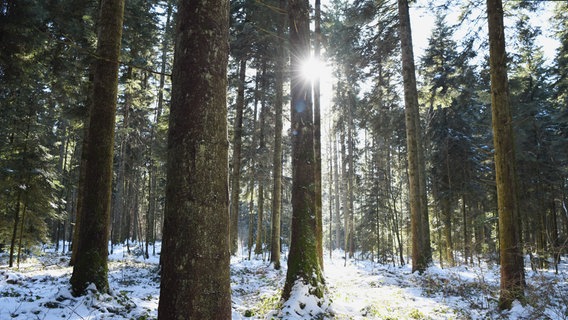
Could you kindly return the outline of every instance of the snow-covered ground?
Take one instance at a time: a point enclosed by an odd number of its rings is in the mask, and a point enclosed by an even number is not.
[[[333,258],[325,257],[325,274],[328,298],[323,302],[304,295],[305,288],[296,288],[294,299],[285,305],[284,311],[280,311],[280,296],[286,273],[286,261],[283,261],[283,269],[276,271],[266,262],[259,259],[247,260],[243,257],[234,257],[231,262],[231,281],[233,296],[233,319],[270,319],[274,318],[295,319],[518,319],[568,319],[568,260],[564,257],[558,276],[552,269],[534,272],[527,268],[527,304],[515,303],[511,311],[500,313],[496,310],[499,284],[499,266],[462,266],[444,269],[432,265],[423,275],[412,274],[409,266],[397,267],[358,260],[344,261],[342,252],[334,252]],[[70,291],[69,280],[72,270],[68,265],[69,257],[46,250],[23,261],[18,269],[8,269],[6,256],[0,256],[0,319],[130,319],[143,320],[156,318],[159,295],[158,255],[146,260],[139,256],[126,254],[123,248],[115,248],[115,252],[110,258],[109,275],[112,291],[111,295],[98,293],[94,288],[85,296],[73,297]],[[323,310],[325,315],[317,317],[311,316]],[[131,252],[141,252],[137,247]]]

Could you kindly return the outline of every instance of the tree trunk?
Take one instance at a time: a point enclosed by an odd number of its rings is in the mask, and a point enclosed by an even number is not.
[[[255,248],[255,254],[260,256],[263,252],[264,218],[264,197],[265,171],[265,164],[262,158],[257,165],[259,170],[257,171],[258,179],[258,203],[257,228]],[[265,93],[268,87],[267,82],[266,62],[263,62],[260,84],[261,82],[261,91],[260,89],[261,97],[261,107],[259,123],[260,132],[259,137],[258,156],[263,155],[266,151],[265,137],[267,112],[266,103],[267,103]]]
[[[105,293],[109,291],[107,258],[108,254],[108,238],[112,184],[112,170],[116,105],[118,86],[118,72],[124,9],[124,0],[102,0],[100,7],[99,29],[97,49],[93,84],[93,105],[91,109],[88,137],[88,146],[81,209],[81,220],[77,248],[77,255],[71,278],[72,292],[77,295],[83,294],[88,284],[93,282],[99,291]]]
[[[347,165],[348,161],[347,157],[347,153],[345,143],[345,135],[346,135],[344,126],[342,124],[340,135],[341,158],[342,160],[341,165],[342,193],[341,193],[343,212],[344,241],[344,245],[345,263],[347,262],[347,256],[349,249],[349,232],[350,232],[348,223],[350,214],[349,197],[348,198],[349,189]]]
[[[314,169],[315,171],[315,185],[316,207],[316,225],[317,233],[316,237],[317,243],[318,257],[321,268],[323,269],[323,229],[322,206],[322,177],[321,142],[321,110],[320,87],[320,82],[319,75],[315,75],[313,86],[314,106],[314,137],[315,159]],[[321,4],[320,0],[315,0],[315,27],[314,31],[315,35],[314,44],[314,54],[315,60],[319,63],[321,47],[321,29],[320,25],[321,21]]]
[[[168,135],[167,180],[162,257],[162,272],[158,319],[231,319],[230,262],[228,172],[227,113],[226,109],[229,14],[229,2],[224,0],[202,1],[179,1],[172,80],[172,97]]]
[[[453,253],[454,249],[452,237],[452,215],[453,213],[451,207],[450,199],[446,196],[441,200],[442,204],[442,212],[444,228],[443,227],[445,250],[445,256],[449,266],[455,266],[455,262]]]
[[[317,247],[317,235],[315,187],[315,167],[313,115],[310,84],[303,80],[299,72],[301,63],[309,57],[309,10],[307,1],[297,0],[289,0],[288,5],[288,12],[290,31],[291,68],[291,120],[292,142],[292,208],[293,212],[292,221],[292,231],[287,274],[283,294],[284,301],[288,299],[294,286],[308,286],[311,294],[320,299],[324,296],[324,282],[321,267],[319,263]]]
[[[335,201],[335,209],[336,213],[334,217],[335,225],[335,233],[336,235],[335,246],[338,250],[342,247],[340,245],[341,231],[341,219],[340,215],[341,201],[341,193],[339,181],[340,181],[339,174],[339,166],[338,164],[339,160],[339,156],[337,148],[337,139],[334,133],[333,146],[333,165],[334,177],[335,177],[334,181]]]
[[[511,111],[510,106],[506,61],[505,40],[503,20],[503,10],[501,0],[487,0],[487,7],[490,53],[490,62],[493,136],[495,152],[495,167],[499,221],[500,258],[501,268],[501,279],[499,305],[499,309],[510,309],[514,300],[524,298],[524,267],[520,240],[519,219],[519,212],[517,196],[517,185],[515,165],[515,154]]]
[[[149,178],[150,182],[148,198],[148,210],[146,232],[146,246],[145,251],[146,257],[149,257],[148,244],[152,242],[153,248],[153,255],[155,255],[156,224],[157,208],[157,180],[158,168],[155,160],[152,156],[153,152],[157,147],[156,133],[162,113],[164,102],[165,77],[167,62],[168,44],[169,46],[168,36],[164,34],[164,37],[162,41],[162,50],[158,94],[158,101],[156,111],[155,123],[151,126],[150,149],[150,163]],[[164,30],[168,30],[170,29],[173,6],[169,1],[168,3],[166,13],[166,20]]]
[[[275,116],[274,150],[273,159],[273,181],[272,204],[272,221],[271,244],[271,251],[270,260],[276,270],[281,268],[280,260],[281,236],[281,214],[282,192],[282,138],[283,122],[282,118],[283,110],[284,67],[286,58],[283,38],[286,25],[286,20],[285,15],[281,15],[281,20],[278,27],[279,42],[277,46],[278,50],[276,68],[276,77]],[[285,4],[285,0],[279,0],[279,7],[282,11],[286,10]]]
[[[406,0],[398,0],[399,24],[401,43],[403,80],[404,84],[405,116],[407,143],[409,192],[411,219],[412,247],[412,272],[417,271],[422,272],[426,269],[429,262],[428,249],[425,243],[430,240],[426,238],[423,214],[423,210],[421,205],[423,201],[422,196],[420,165],[420,142],[418,111],[418,96],[416,86],[415,70],[413,53],[408,1]]]
[[[354,166],[355,162],[354,145],[353,137],[355,129],[353,119],[353,112],[355,108],[355,98],[352,92],[349,91],[349,107],[347,111],[347,117],[348,121],[347,126],[347,144],[349,156],[348,161],[349,168],[347,173],[348,175],[347,179],[348,183],[348,207],[349,205],[348,225],[349,235],[348,240],[349,244],[348,248],[349,252],[349,258],[353,258],[355,245],[354,242],[354,188],[355,170]]]
[[[14,212],[14,224],[11,239],[10,245],[9,260],[9,268],[13,267],[14,254],[15,252],[18,227],[20,222],[20,212],[22,191],[19,187],[18,190],[16,202],[16,206]]]
[[[231,254],[236,255],[238,248],[238,225],[240,201],[239,202],[240,190],[241,160],[242,138],[243,111],[244,107],[244,96],[246,76],[246,59],[242,58],[239,69],[239,80],[237,92],[236,111],[236,115],[234,127],[232,168],[231,179],[231,197],[230,220],[231,218],[230,234]]]
[[[249,218],[248,241],[248,259],[251,260],[251,253],[254,242],[253,235],[254,237],[254,195],[256,176],[256,157],[251,158],[250,170],[251,172],[249,194],[250,194],[249,207]],[[256,81],[255,88],[255,98],[253,112],[253,121],[252,140],[251,144],[253,149],[256,148],[256,138],[257,120],[258,98],[258,90],[259,84],[258,69],[257,71]]]

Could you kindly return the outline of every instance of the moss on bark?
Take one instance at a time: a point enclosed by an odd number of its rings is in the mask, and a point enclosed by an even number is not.
[[[301,77],[299,73],[301,62],[309,57],[309,14],[307,2],[300,0],[290,0],[288,4],[292,66],[293,73],[291,80],[291,108],[293,184],[292,189],[292,205],[293,209],[291,245],[288,260],[288,268],[285,286],[283,292],[283,299],[288,299],[294,283],[299,280],[309,284],[314,288],[312,293],[319,298],[323,298],[324,290],[324,282],[318,255],[317,243],[316,182],[316,160],[314,148],[314,130],[310,83]]]

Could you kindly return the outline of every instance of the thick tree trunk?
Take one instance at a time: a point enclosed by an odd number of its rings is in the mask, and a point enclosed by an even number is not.
[[[226,105],[229,14],[229,2],[224,0],[200,1],[181,0],[178,6],[176,41],[172,79],[172,97],[168,138],[166,199],[162,256],[162,272],[158,319],[231,319],[230,265],[228,170],[227,114]]]
[[[238,223],[239,219],[240,195],[241,156],[242,140],[243,108],[244,110],[244,96],[246,76],[246,59],[242,58],[239,68],[239,80],[237,92],[236,111],[236,115],[234,127],[232,168],[231,181],[231,197],[230,220],[231,218],[230,234],[231,254],[236,256],[238,249]]]
[[[298,71],[302,62],[309,57],[309,10],[307,1],[299,0],[289,0],[288,5],[288,12],[290,31],[291,69],[294,70],[291,75],[291,121],[292,143],[292,177],[293,181],[292,192],[292,232],[286,281],[283,292],[283,297],[286,301],[290,296],[292,289],[295,285],[309,285],[311,294],[321,299],[324,294],[324,280],[318,257],[317,244],[317,235],[315,185],[313,114],[311,96],[311,89],[309,83],[302,79]]]
[[[124,0],[101,0],[97,51],[93,84],[93,106],[91,110],[88,135],[87,156],[80,219],[79,241],[76,248],[77,254],[71,278],[72,289],[74,294],[83,294],[88,284],[93,282],[100,292],[109,292],[107,259],[108,251],[108,238],[112,184],[112,170],[116,105],[118,86],[118,72],[124,9]]]
[[[500,258],[501,268],[501,277],[499,309],[510,309],[514,300],[524,298],[524,268],[519,226],[519,212],[517,196],[517,182],[515,166],[515,156],[512,118],[509,99],[509,92],[507,74],[504,27],[503,22],[503,10],[501,0],[487,0],[487,7],[490,53],[490,62],[491,84],[493,134],[495,153],[495,167],[499,221]]]

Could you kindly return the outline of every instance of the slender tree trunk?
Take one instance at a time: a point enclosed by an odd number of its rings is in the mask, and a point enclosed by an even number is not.
[[[244,101],[244,96],[246,76],[246,59],[242,58],[239,68],[239,80],[237,92],[236,111],[236,115],[234,127],[232,168],[231,181],[231,210],[230,208],[231,221],[230,232],[231,254],[236,256],[238,249],[238,225],[240,201],[239,202],[240,192],[241,158],[242,140],[242,133]]]
[[[426,237],[426,229],[424,225],[424,213],[422,207],[424,193],[421,185],[420,160],[421,162],[419,123],[418,114],[418,96],[416,86],[415,70],[413,53],[408,1],[406,0],[398,0],[399,24],[401,42],[402,60],[402,68],[405,98],[405,115],[407,143],[409,193],[411,218],[412,248],[412,272],[416,271],[423,272],[431,259],[428,256],[428,247],[425,243],[430,241]]]
[[[331,135],[329,135],[328,154],[328,191],[329,199],[328,197],[329,213],[329,258],[332,259],[332,255],[334,247],[333,236],[333,228],[335,214],[334,216],[333,212],[334,199],[333,186],[333,182],[334,180],[333,175],[332,144],[332,140]]]
[[[385,140],[385,144],[389,146],[387,152],[386,150],[387,156],[386,162],[387,182],[386,180],[389,197],[393,202],[389,205],[391,209],[392,213],[392,221],[393,225],[392,227],[396,238],[399,257],[401,266],[405,264],[404,255],[404,251],[401,233],[400,228],[400,221],[398,213],[396,201],[396,197],[392,189],[393,183],[391,164],[392,159],[391,152],[391,148],[389,143]]]
[[[9,260],[9,267],[12,268],[13,266],[14,255],[16,247],[16,243],[18,227],[20,223],[20,214],[21,200],[22,192],[19,188],[18,191],[16,199],[16,206],[14,212],[14,224],[11,239],[10,245]]]
[[[155,123],[151,126],[150,147],[150,164],[149,177],[148,210],[146,230],[146,246],[145,251],[147,257],[149,257],[148,244],[152,242],[153,248],[153,255],[155,255],[156,222],[157,200],[157,180],[158,168],[156,164],[156,160],[152,157],[154,151],[157,147],[156,133],[162,113],[164,102],[165,78],[167,63],[167,56],[169,43],[168,36],[164,33],[161,45],[162,46],[160,71],[158,93],[158,99],[155,117]],[[166,21],[164,27],[166,31],[170,29],[173,6],[170,2],[168,2],[166,12]]]
[[[112,171],[115,119],[118,84],[118,72],[124,9],[124,0],[102,0],[100,7],[100,13],[97,51],[93,84],[93,106],[91,110],[88,137],[88,145],[83,192],[81,219],[77,249],[77,255],[71,278],[72,292],[77,295],[83,294],[88,284],[93,282],[99,291],[105,293],[109,291],[107,258],[108,254],[108,238],[112,184]]]
[[[304,81],[298,71],[302,62],[309,57],[310,44],[309,35],[309,10],[307,1],[299,0],[289,0],[288,5],[288,12],[290,31],[291,68],[291,120],[292,142],[292,208],[293,212],[292,221],[292,231],[287,274],[283,294],[284,301],[288,299],[294,286],[308,285],[310,294],[320,299],[324,297],[324,280],[318,256],[317,243],[317,237],[315,181],[315,167],[313,115],[310,84]]]
[[[499,309],[510,309],[515,299],[523,299],[524,293],[524,268],[520,238],[519,221],[520,217],[517,196],[517,180],[515,166],[515,156],[512,118],[509,99],[509,93],[506,62],[505,39],[503,20],[503,10],[501,0],[487,0],[487,8],[489,35],[492,110],[493,134],[495,153],[495,167],[499,220],[499,228],[501,275]]]
[[[470,256],[470,246],[471,240],[468,222],[467,207],[465,201],[465,194],[462,194],[461,200],[461,208],[463,220],[463,224],[464,246],[464,260],[465,264],[468,264],[468,259]]]
[[[254,234],[254,189],[255,191],[254,185],[255,181],[254,176],[254,169],[251,165],[251,170],[253,173],[251,179],[249,183],[249,190],[248,192],[250,196],[249,203],[249,219],[248,238],[248,242],[247,246],[248,250],[248,260],[250,260],[253,246],[254,242],[253,238]]]
[[[315,185],[316,207],[316,225],[317,233],[316,237],[317,243],[318,257],[321,268],[323,269],[323,225],[322,210],[322,184],[321,135],[321,105],[320,82],[319,75],[315,75],[313,86],[314,106],[314,135],[315,161],[314,167],[315,173]],[[319,62],[321,50],[321,29],[320,25],[321,21],[321,4],[320,0],[315,0],[315,25],[314,54],[315,60]]]
[[[350,214],[349,197],[348,198],[349,188],[348,177],[347,164],[348,162],[345,143],[345,129],[342,124],[340,135],[341,155],[342,162],[341,165],[342,192],[341,195],[342,201],[344,220],[343,218],[344,236],[344,245],[343,247],[345,255],[345,264],[347,261],[347,256],[349,249],[349,232],[350,232],[348,223]]]
[[[20,230],[18,243],[17,262],[17,266],[19,269],[20,263],[21,253],[23,246],[23,236],[25,224],[26,215],[27,211],[27,200],[25,204],[24,202],[24,206],[22,212],[22,216],[20,226]]]
[[[77,194],[77,199],[75,207],[75,220],[72,238],[72,252],[69,264],[70,266],[74,266],[76,264],[78,253],[79,237],[81,225],[83,209],[84,189],[85,185],[87,162],[88,158],[87,153],[89,149],[89,126],[90,118],[93,102],[93,98],[91,94],[87,100],[87,109],[88,114],[84,122],[83,137],[81,146],[78,183]]]
[[[253,247],[254,241],[254,194],[256,178],[256,157],[252,157],[250,167],[251,175],[250,188],[249,192],[250,196],[249,205],[249,215],[248,250],[248,259],[251,260],[251,252]],[[256,148],[257,115],[258,103],[258,70],[257,73],[255,89],[255,99],[253,111],[253,119],[252,142],[251,144],[253,149]]]
[[[336,134],[334,134],[333,143],[333,170],[335,179],[334,180],[335,202],[335,211],[336,213],[334,217],[335,223],[335,233],[336,235],[335,246],[338,250],[342,247],[340,245],[341,235],[341,219],[340,215],[341,201],[341,193],[339,181],[340,181],[338,164],[339,160],[339,156],[337,148],[337,141]]]
[[[263,160],[258,163],[259,170],[257,171],[258,179],[258,204],[257,227],[255,250],[255,254],[260,255],[263,253],[264,217],[264,188],[266,172],[265,171],[265,164]],[[265,135],[266,127],[266,118],[267,114],[265,90],[267,90],[266,71],[266,62],[263,62],[261,77],[260,84],[261,82],[261,107],[259,125],[260,130],[259,137],[259,154],[264,154],[266,151]]]
[[[228,171],[227,113],[226,106],[229,15],[229,2],[225,0],[199,1],[181,0],[178,5],[174,61],[172,77],[172,97],[168,138],[167,179],[162,258],[162,272],[158,318],[162,320],[179,319],[231,319],[230,263]]]
[[[271,254],[270,259],[277,271],[281,268],[280,260],[281,236],[281,215],[282,193],[282,157],[283,103],[284,71],[286,57],[283,38],[286,25],[286,17],[282,13],[278,28],[278,49],[276,69],[276,77],[275,116],[274,150],[273,159],[273,175],[272,210]],[[286,9],[286,4],[285,0],[279,0],[279,8],[283,13]]]
[[[455,266],[455,262],[453,253],[454,249],[453,241],[452,236],[452,217],[453,211],[451,207],[450,199],[446,196],[441,200],[442,204],[442,213],[444,224],[443,233],[444,231],[445,252],[445,256],[449,266]]]
[[[353,137],[354,133],[353,111],[355,108],[355,98],[350,91],[349,93],[350,97],[349,98],[350,101],[349,108],[347,111],[347,117],[348,121],[347,126],[347,138],[348,150],[349,154],[348,161],[349,168],[348,169],[348,201],[349,211],[348,222],[349,236],[348,240],[349,244],[349,258],[354,258],[354,250],[355,246],[354,241],[354,188],[355,170],[354,166],[355,162],[354,145]]]

